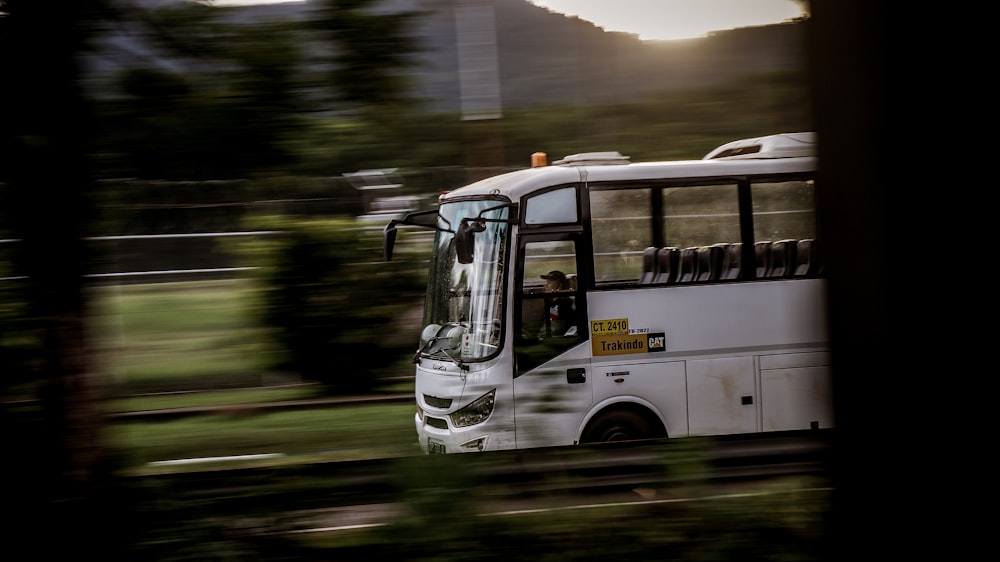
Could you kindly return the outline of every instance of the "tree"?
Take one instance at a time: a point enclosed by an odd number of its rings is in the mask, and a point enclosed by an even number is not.
[[[324,7],[312,26],[327,36],[333,46],[331,82],[337,93],[337,98],[352,108],[381,111],[411,101],[408,95],[409,80],[403,72],[414,63],[411,57],[418,51],[416,42],[407,34],[415,19],[425,14],[419,11],[408,11],[377,13],[375,9],[381,0],[325,0]]]
[[[260,281],[259,302],[254,309],[284,355],[277,368],[298,373],[305,379],[323,384],[324,391],[332,395],[370,392],[376,386],[378,375],[389,366],[412,356],[413,344],[419,337],[420,325],[407,319],[415,303],[420,303],[425,289],[426,270],[412,267],[387,268],[370,258],[380,250],[381,238],[362,231],[352,218],[305,220],[275,216],[256,219],[251,229],[278,230],[283,234],[263,241],[245,243],[240,250]]]
[[[246,177],[262,170],[278,169],[293,165],[296,156],[287,148],[305,126],[304,117],[308,103],[303,94],[303,45],[296,22],[283,20],[240,23],[222,21],[220,14],[225,11],[196,3],[187,3],[154,10],[132,10],[122,26],[148,43],[156,56],[142,64],[126,60],[118,62],[127,66],[113,80],[114,91],[104,94],[101,101],[103,122],[100,152],[106,175],[163,179],[226,179]]]
[[[101,138],[97,151],[106,176],[160,179],[221,179],[244,178],[277,170],[294,171],[316,148],[304,141],[329,123],[356,124],[379,131],[393,131],[401,115],[412,113],[405,69],[414,63],[415,42],[406,34],[419,12],[378,12],[376,0],[330,0],[301,20],[294,17],[266,20],[232,8],[221,9],[193,2],[149,10],[132,9],[119,27],[142,40],[154,55],[143,61],[123,59],[114,62],[127,67],[112,80],[114,95],[103,94]],[[325,158],[338,147],[326,147]]]

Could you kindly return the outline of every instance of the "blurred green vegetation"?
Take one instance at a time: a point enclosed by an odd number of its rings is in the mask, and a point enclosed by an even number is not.
[[[219,468],[233,468],[306,463],[404,457],[420,454],[413,425],[414,406],[410,404],[376,404],[308,409],[295,411],[269,412],[231,405],[214,413],[164,421],[131,418],[110,423],[106,435],[110,445],[120,453],[121,470],[132,475]],[[243,455],[279,455],[263,459],[205,461],[188,465],[149,465],[156,462],[183,459],[210,459]]]
[[[128,177],[196,180],[246,178],[334,176],[362,169],[393,168],[416,171],[451,166],[465,166],[471,158],[466,126],[458,114],[423,111],[418,104],[391,107],[376,114],[322,115],[298,116],[296,126],[249,131],[237,122],[212,124],[220,117],[189,115],[199,104],[179,103],[172,110],[182,114],[173,118],[162,111],[153,114],[140,107],[131,110],[107,108],[102,112],[142,112],[144,120],[163,120],[163,127],[186,129],[171,121],[198,122],[198,142],[177,141],[184,149],[161,145],[177,135],[145,136],[141,143],[120,136],[121,126],[109,128],[102,142],[108,143],[98,159],[102,177]],[[552,160],[578,152],[616,150],[636,161],[699,158],[718,145],[736,139],[781,132],[813,130],[813,124],[804,73],[785,71],[766,74],[737,76],[724,85],[661,93],[638,102],[596,106],[548,104],[530,108],[507,110],[491,130],[502,147],[502,161],[494,161],[495,166],[529,167],[531,153],[545,151]],[[280,135],[283,155],[280,166],[269,159],[247,157],[247,162],[241,165],[222,155],[242,152],[237,144],[227,144],[226,137],[237,136],[240,142]],[[124,98],[113,103],[126,106],[141,101]],[[156,162],[156,167],[137,168],[145,160]],[[212,126],[224,129],[217,132],[205,129]],[[197,158],[196,164],[184,161]]]
[[[775,133],[814,130],[805,75],[798,72],[775,72],[766,74],[734,76],[731,81],[721,85],[662,93],[638,102],[596,106],[582,106],[551,104],[529,109],[506,111],[502,122],[506,164],[527,166],[531,154],[536,151],[547,152],[550,161],[573,153],[614,150],[631,157],[633,161],[646,161],[700,158],[717,146],[729,141]]]
[[[419,337],[422,300],[426,271],[420,267],[410,266],[387,267],[380,260],[381,250],[371,245],[380,237],[368,236],[351,217],[322,220],[293,220],[283,217],[259,217],[252,220],[251,230],[280,231],[280,235],[238,243],[238,248],[257,281],[256,303],[252,306],[260,325],[267,327],[269,338],[283,354],[272,368],[297,373],[307,380],[321,383],[329,393],[371,392],[380,373],[414,350]]]
[[[319,530],[330,525],[324,516],[335,514],[339,491],[354,484],[350,474],[339,477],[278,465],[217,478],[220,492],[209,496],[184,489],[184,481],[152,476],[130,477],[120,482],[124,513],[131,514],[122,529],[128,551],[142,559],[161,560],[219,559],[360,561],[375,558],[448,562],[456,560],[506,561],[530,556],[534,560],[602,560],[617,559],[801,561],[828,560],[826,525],[831,507],[830,488],[823,478],[800,476],[779,478],[760,483],[717,485],[705,479],[704,448],[710,441],[692,439],[662,447],[662,480],[672,485],[632,490],[635,502],[571,502],[558,491],[583,476],[564,470],[562,462],[586,461],[587,450],[571,450],[547,457],[551,468],[540,488],[521,493],[519,480],[492,481],[480,465],[499,461],[490,455],[409,456],[389,460],[391,483],[370,494],[374,503],[366,511],[388,510],[373,526],[357,519],[357,529]],[[291,504],[300,508],[295,512],[281,512],[275,508]],[[282,533],[305,526],[314,532]],[[210,469],[198,478],[212,480]]]
[[[269,368],[279,351],[267,340],[265,328],[255,318],[253,308],[253,283],[245,279],[100,286],[91,290],[95,313],[93,320],[100,370],[113,397],[158,392],[174,392],[248,387],[302,381],[276,375],[269,379]]]
[[[375,392],[398,383],[393,380],[413,374],[410,360],[419,335],[427,245],[411,237],[402,239],[392,268],[380,262],[381,240],[377,233],[360,227],[353,219],[299,220],[286,217],[257,217],[248,228],[280,232],[274,235],[249,239],[225,239],[217,243],[238,258],[243,265],[257,269],[237,279],[180,282],[103,285],[92,287],[93,325],[101,375],[111,396],[316,383],[308,392],[313,395]],[[190,398],[175,397],[171,400],[186,405],[199,405]]]
[[[813,483],[806,479],[791,479],[761,486],[748,494],[721,495],[702,501],[670,501],[671,497],[656,496],[654,501],[597,508],[549,509],[489,517],[475,516],[478,506],[489,499],[482,494],[488,484],[456,476],[456,471],[443,465],[440,470],[407,471],[403,480],[408,514],[386,527],[366,531],[363,536],[344,540],[331,536],[298,541],[317,549],[313,552],[343,560],[360,560],[363,555],[399,559],[443,562],[456,560],[503,561],[523,558],[526,554],[539,561],[669,560],[711,561],[728,560],[752,561],[823,560],[824,517],[829,506],[829,494],[805,490]],[[687,491],[702,489],[702,497],[711,496],[710,488],[694,480]]]

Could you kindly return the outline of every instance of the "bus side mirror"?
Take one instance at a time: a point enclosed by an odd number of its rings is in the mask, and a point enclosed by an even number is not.
[[[474,233],[486,231],[485,219],[463,219],[459,225],[455,237],[456,252],[459,263],[464,264],[468,264],[473,262]]]
[[[399,221],[393,218],[386,226],[383,231],[383,237],[384,257],[385,261],[391,261],[395,241],[397,233],[396,225],[397,225]]]

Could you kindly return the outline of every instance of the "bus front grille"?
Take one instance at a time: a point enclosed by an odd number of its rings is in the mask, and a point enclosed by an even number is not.
[[[445,409],[450,407],[453,401],[450,399],[441,398],[424,394],[423,397],[426,404],[432,407]]]

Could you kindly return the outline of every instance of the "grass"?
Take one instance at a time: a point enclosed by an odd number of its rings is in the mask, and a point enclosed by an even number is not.
[[[195,416],[169,421],[118,421],[109,426],[107,435],[108,443],[123,454],[127,472],[137,474],[190,470],[194,466],[201,468],[214,466],[239,467],[322,461],[341,461],[409,456],[419,453],[413,422],[414,406],[409,404],[389,404],[315,409],[269,413],[247,409],[236,409],[223,413]],[[245,456],[246,455],[268,455],[262,459],[231,459],[174,465],[152,464],[179,460]]]
[[[107,286],[95,288],[93,297],[96,304],[95,328],[104,374],[118,395],[152,392],[257,386],[274,382],[266,379],[277,353],[268,342],[266,329],[259,325],[254,314],[253,285],[248,279]]]
[[[413,424],[413,406],[408,404],[320,408],[295,411],[272,412],[240,407],[269,402],[309,400],[325,397],[320,386],[268,370],[273,357],[264,330],[255,321],[252,280],[227,280],[108,286],[94,288],[98,313],[95,322],[104,373],[112,390],[104,409],[112,413],[196,407],[227,406],[225,413],[198,415],[180,419],[141,421],[130,418],[117,418],[107,426],[107,443],[122,455],[126,471],[139,473],[189,470],[192,466],[219,465],[236,467],[254,464],[349,460],[409,455],[418,452]],[[272,455],[263,460],[232,460],[166,466],[149,463],[182,459],[232,457],[245,455]],[[378,392],[413,393],[413,382],[405,380],[388,382]]]

